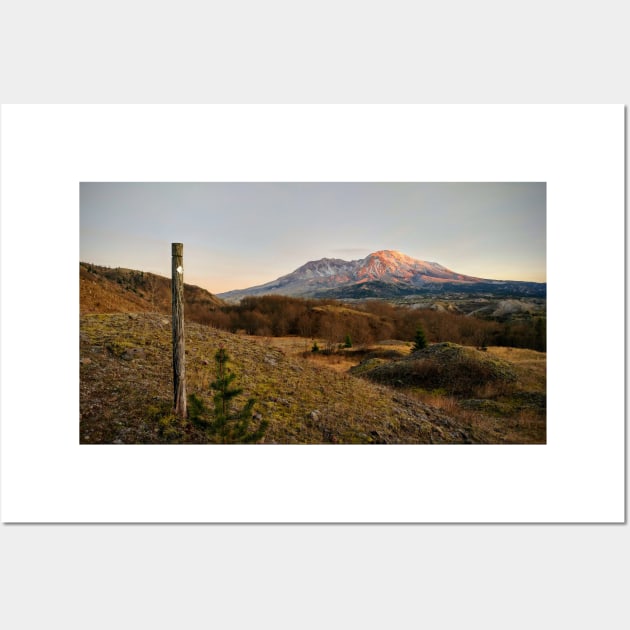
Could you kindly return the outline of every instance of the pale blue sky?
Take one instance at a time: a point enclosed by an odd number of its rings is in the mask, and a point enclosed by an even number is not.
[[[380,249],[393,249],[418,259],[434,261],[462,274],[498,279],[546,281],[546,187],[544,183],[82,183],[80,190],[80,255],[83,262],[149,271],[170,277],[171,242],[184,242],[185,282],[196,284],[216,293],[263,283],[290,272],[309,260],[330,257],[354,260]]]

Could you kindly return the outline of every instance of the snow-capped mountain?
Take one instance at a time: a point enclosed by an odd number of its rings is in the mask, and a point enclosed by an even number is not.
[[[219,294],[220,298],[230,301],[239,301],[242,297],[275,294],[300,297],[339,298],[381,297],[386,298],[428,292],[462,290],[477,292],[487,290],[500,293],[516,293],[543,295],[546,289],[546,284],[523,282],[490,280],[457,273],[437,263],[415,259],[394,250],[379,250],[362,259],[351,261],[326,258],[308,262],[292,272],[266,284]]]

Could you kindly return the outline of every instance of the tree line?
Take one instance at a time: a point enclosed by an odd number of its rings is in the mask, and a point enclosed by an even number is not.
[[[222,306],[214,309],[194,308],[187,311],[187,316],[195,321],[229,331],[261,336],[278,336],[297,335],[302,337],[325,339],[331,346],[344,343],[349,336],[355,345],[365,345],[388,339],[413,341],[419,326],[424,330],[428,342],[450,341],[455,343],[480,347],[494,345],[529,348],[542,351],[546,351],[546,329],[544,316],[516,322],[487,321],[461,314],[425,309],[415,309],[376,300],[369,300],[349,306],[339,301],[307,299],[270,295],[259,297],[245,297],[239,304]]]

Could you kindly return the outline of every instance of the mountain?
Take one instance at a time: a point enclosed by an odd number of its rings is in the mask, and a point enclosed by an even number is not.
[[[247,296],[274,294],[301,297],[347,299],[376,298],[391,298],[428,293],[488,293],[501,296],[546,296],[546,283],[495,280],[479,278],[455,272],[437,263],[418,260],[393,250],[382,250],[369,254],[366,258],[352,261],[326,258],[308,262],[294,271],[271,282],[245,289],[226,292],[218,295],[222,299],[233,302]]]
[[[171,279],[151,273],[122,268],[110,268],[87,263],[80,263],[80,313],[131,313],[150,312],[171,313]],[[203,319],[208,310],[213,310],[225,304],[223,301],[204,289],[193,285],[184,284],[184,298],[186,318],[204,324]]]

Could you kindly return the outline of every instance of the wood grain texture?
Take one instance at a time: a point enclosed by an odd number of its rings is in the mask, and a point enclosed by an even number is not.
[[[183,418],[187,416],[185,371],[184,308],[183,292],[184,288],[183,273],[183,243],[172,243],[172,324],[173,358],[174,400],[174,406],[175,414]]]

